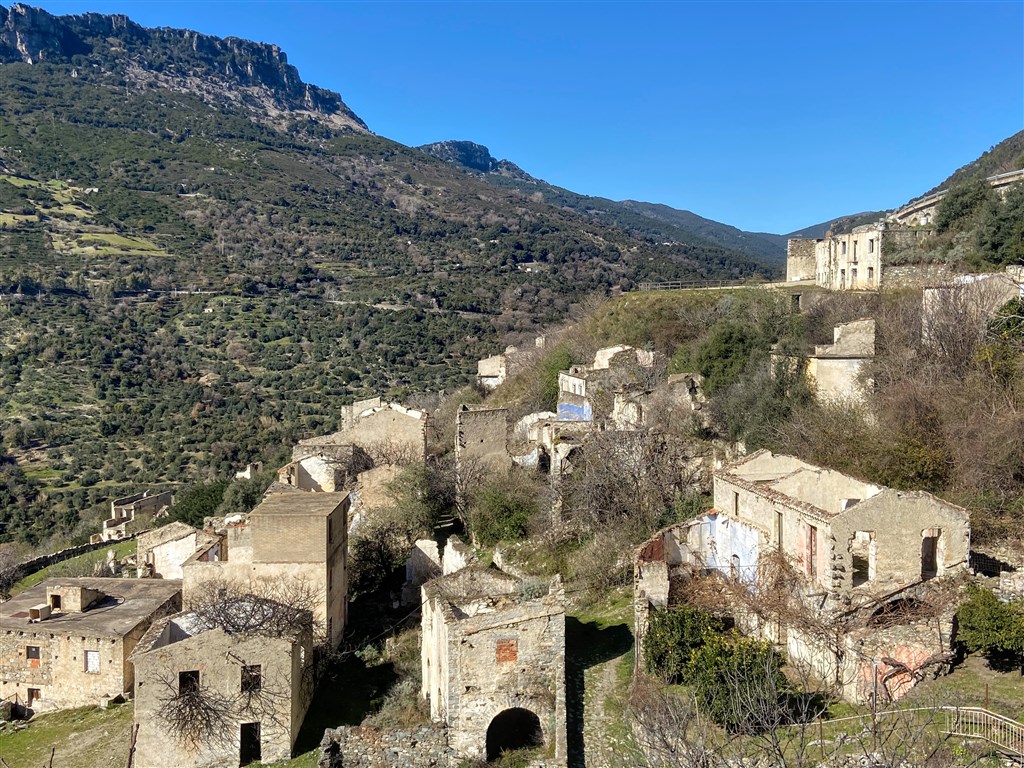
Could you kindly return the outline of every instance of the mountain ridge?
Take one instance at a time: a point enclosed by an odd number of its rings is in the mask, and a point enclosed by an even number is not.
[[[673,208],[664,204],[630,200],[618,201],[568,190],[533,176],[511,161],[495,159],[486,146],[470,141],[447,140],[419,146],[418,149],[451,164],[473,171],[499,186],[507,185],[542,194],[547,202],[580,212],[594,220],[609,221],[625,229],[666,244],[677,242],[712,245],[735,250],[770,264],[781,263],[785,258],[785,236],[768,233],[746,232],[730,225],[705,218],[692,212]]]
[[[366,124],[345,104],[338,93],[303,82],[296,68],[287,62],[287,55],[276,45],[231,37],[223,38],[171,27],[145,28],[124,15],[84,14],[55,16],[41,9],[19,3],[6,8],[0,4],[0,63],[54,63],[75,65],[71,76],[110,81],[120,75],[137,87],[155,84],[170,90],[196,94],[212,105],[231,96],[230,89],[240,89],[242,98],[233,99],[255,114],[278,118],[282,112],[302,113],[340,129],[368,131]],[[190,50],[189,67],[183,68],[175,55]]]

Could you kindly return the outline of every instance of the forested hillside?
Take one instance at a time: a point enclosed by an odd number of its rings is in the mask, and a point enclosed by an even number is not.
[[[278,49],[232,39],[224,41],[179,30],[146,30],[121,17],[57,17],[18,5],[0,30],[0,165],[0,474],[0,539],[70,535],[98,501],[157,483],[183,484],[222,474],[253,459],[277,457],[298,437],[334,426],[341,404],[374,392],[400,399],[465,383],[476,361],[512,337],[561,319],[583,297],[632,287],[636,280],[739,278],[759,272],[759,263],[733,250],[701,244],[662,245],[534,199],[519,190],[503,190],[420,152],[368,133],[337,95],[303,83]]]

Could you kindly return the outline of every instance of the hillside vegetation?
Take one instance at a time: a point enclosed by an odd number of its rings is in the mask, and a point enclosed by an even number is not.
[[[187,484],[212,479],[256,459],[276,462],[297,438],[334,428],[341,404],[374,393],[397,399],[456,387],[467,381],[475,360],[511,337],[559,320],[588,295],[630,288],[638,280],[743,278],[761,269],[758,262],[739,252],[702,243],[661,246],[620,228],[597,223],[516,190],[500,189],[421,152],[368,133],[336,94],[305,86],[277,48],[236,40],[223,41],[179,30],[150,30],[95,15],[59,18],[18,6],[0,33],[0,162],[0,477],[0,539],[37,543],[49,536],[80,538],[95,527],[102,500],[158,483]],[[35,53],[31,66],[10,42],[16,31]]]

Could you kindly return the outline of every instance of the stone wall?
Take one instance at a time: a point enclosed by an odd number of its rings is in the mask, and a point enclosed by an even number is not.
[[[946,264],[910,264],[885,267],[880,286],[885,289],[904,288],[920,288],[946,284],[952,281],[955,277],[955,273]]]
[[[507,450],[507,438],[508,426],[506,409],[470,409],[464,406],[458,411],[456,418],[456,441],[455,452],[457,465],[462,466],[473,462],[484,468],[495,471],[502,471],[510,468],[512,462]]]
[[[42,569],[89,552],[112,546],[109,541],[97,541],[69,547],[56,552],[38,556],[0,571],[0,588],[5,584],[11,584]],[[138,534],[132,534],[125,537],[125,541],[133,539]],[[0,590],[0,599],[4,595]]]
[[[446,768],[460,764],[448,744],[447,731],[443,726],[429,725],[405,730],[383,730],[371,727],[344,727],[326,730],[320,746],[320,757],[317,768]]]
[[[815,261],[815,239],[794,239],[787,240],[786,282],[792,282],[814,280],[816,272]]]

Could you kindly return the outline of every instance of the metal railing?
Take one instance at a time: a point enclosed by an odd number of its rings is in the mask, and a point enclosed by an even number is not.
[[[1017,756],[1024,756],[1024,724],[979,707],[942,707],[945,711],[945,722],[944,731],[947,735],[983,739],[1003,750]]]
[[[737,287],[763,285],[764,283],[745,280],[735,280],[731,281],[720,280],[716,281],[676,281],[654,282],[642,282],[638,284],[638,291],[672,290],[718,288]]]

